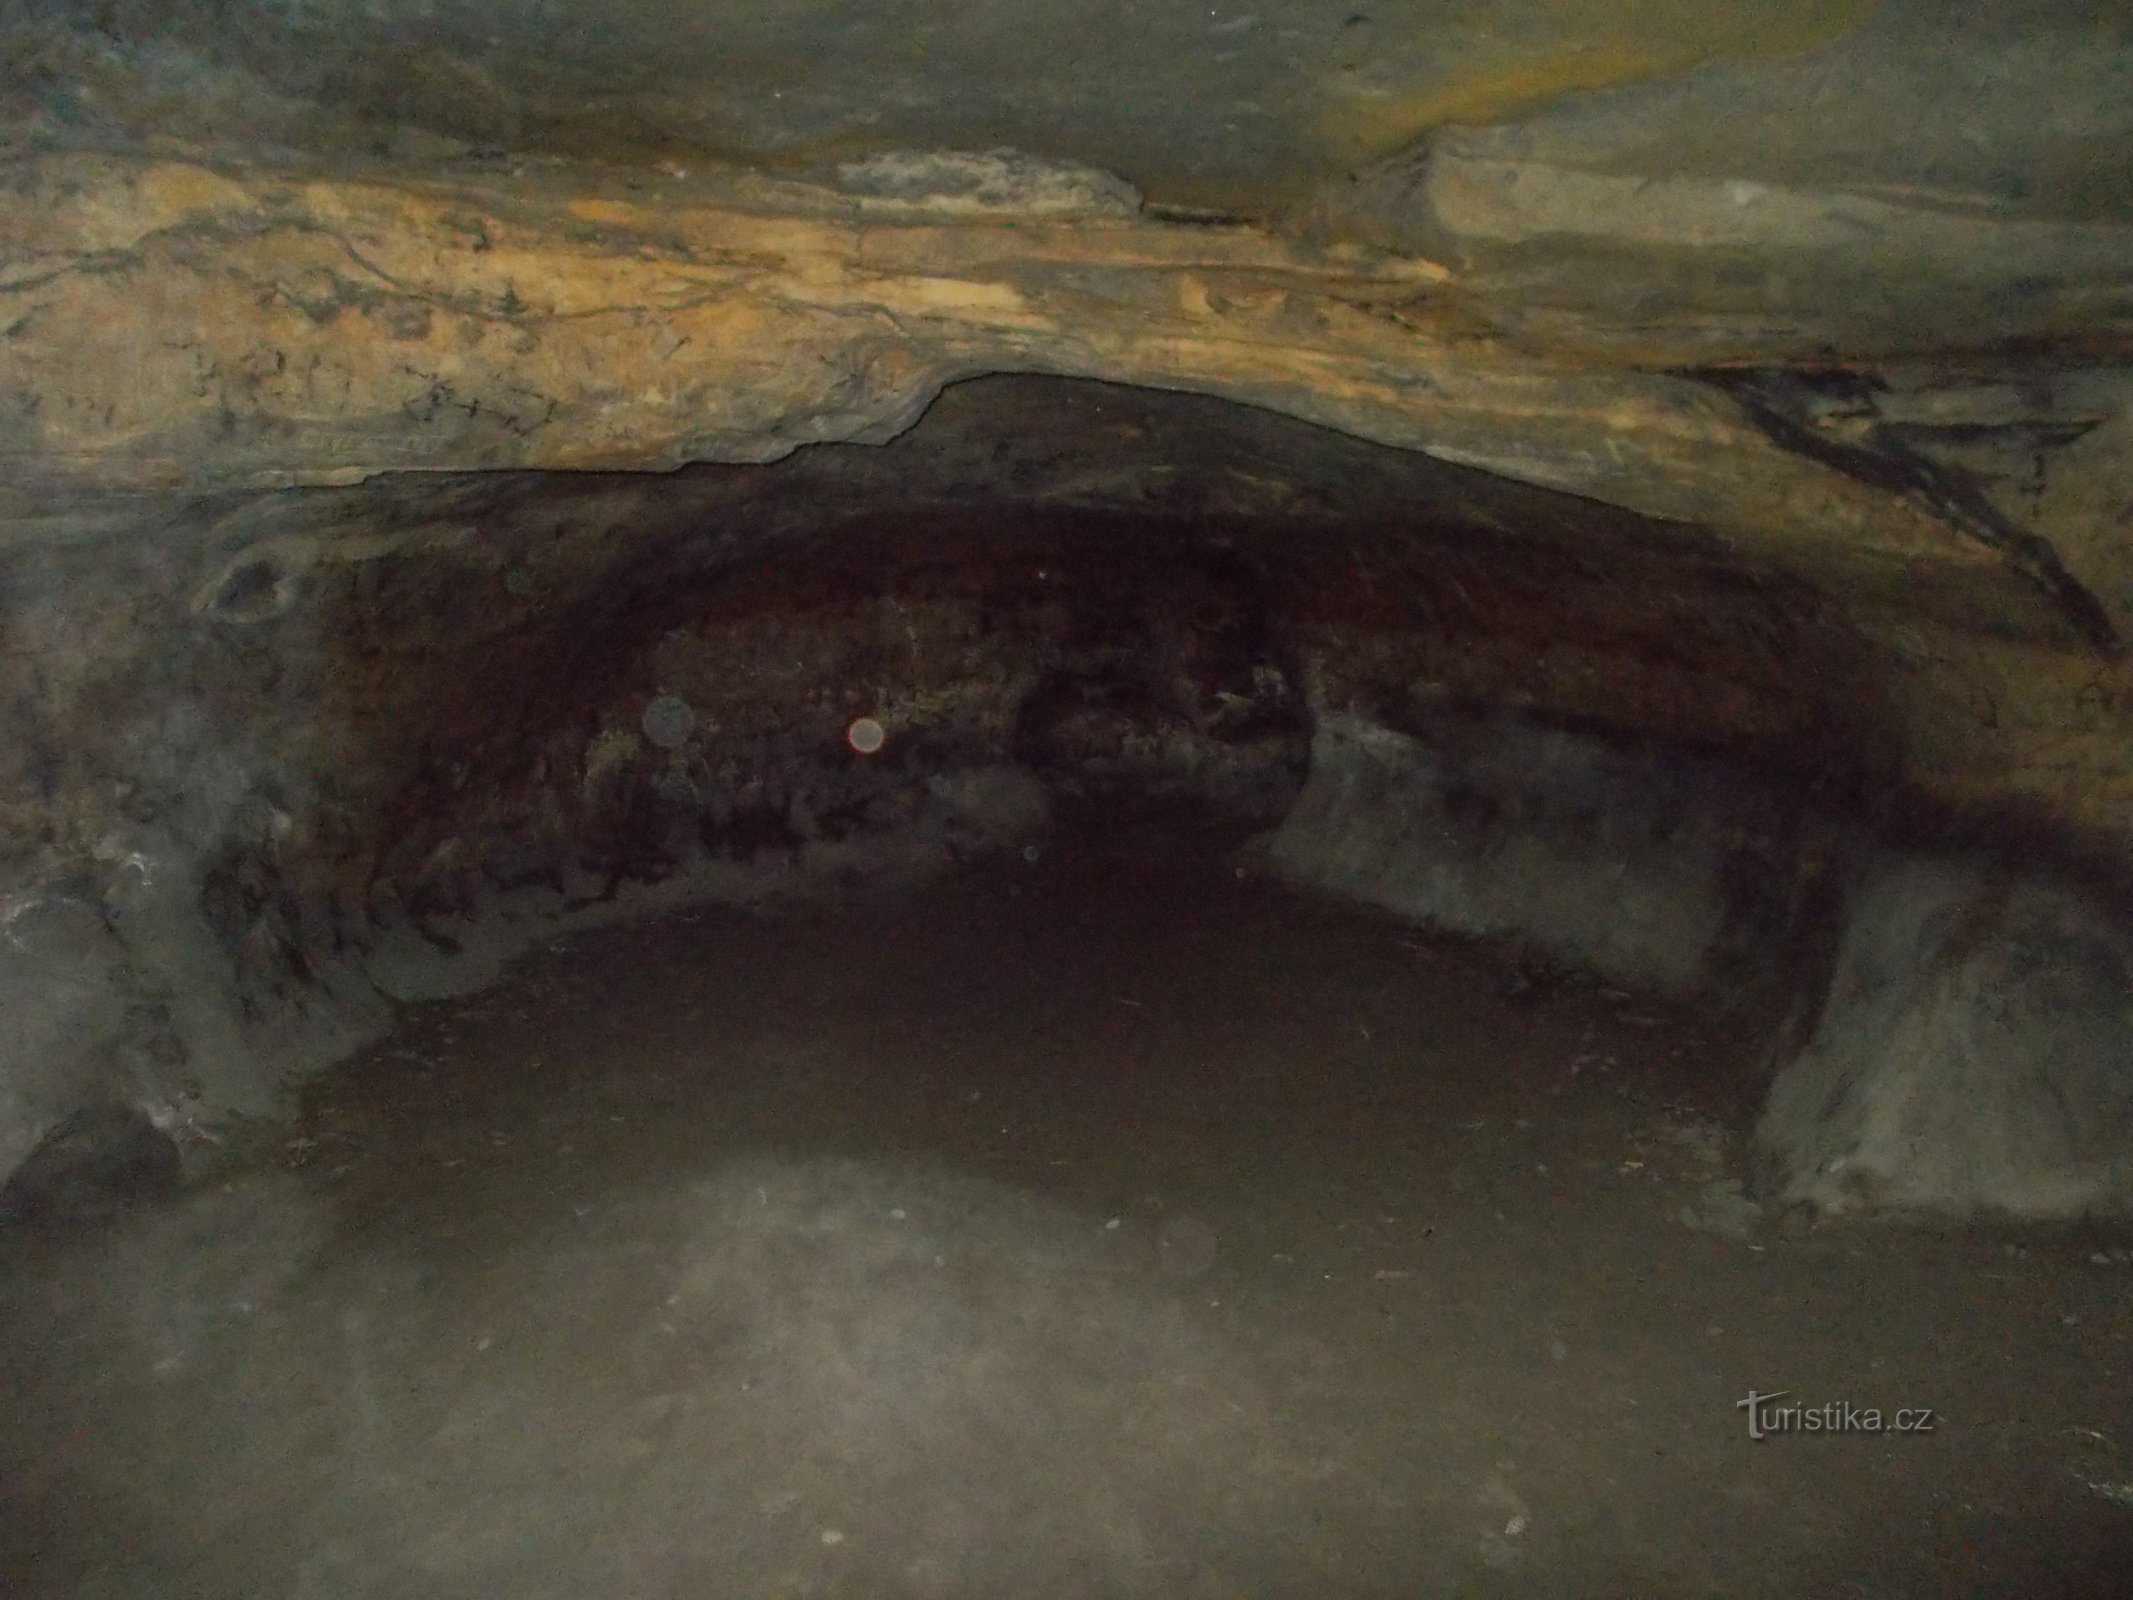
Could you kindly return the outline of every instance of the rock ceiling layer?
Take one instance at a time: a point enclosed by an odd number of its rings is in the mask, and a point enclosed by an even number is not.
[[[1833,36],[1871,9],[1870,0],[1506,0],[1374,5],[1364,0],[1048,0],[1047,4],[845,0],[427,0],[164,4],[112,0],[90,7],[25,8],[15,53],[40,108],[73,120],[125,127],[332,147],[354,140],[412,151],[450,143],[647,165],[656,159],[799,165],[885,149],[1013,147],[1120,172],[1165,203],[1259,211],[1272,199],[1292,200],[1446,121],[1485,121],[1565,92],[1651,78],[1717,58],[1756,60],[1791,54]]]
[[[0,201],[0,440],[9,538],[34,538],[99,497],[354,481],[402,469],[666,468],[692,461],[768,461],[817,440],[881,441],[907,426],[949,381],[989,372],[1052,373],[1216,394],[1706,531],[1755,560],[1780,560],[1876,612],[1891,649],[1975,713],[1920,744],[2091,835],[2125,839],[2133,419],[2132,57],[2125,20],[2079,4],[1526,5],[950,8],[198,4],[181,10],[115,2],[87,10],[20,5],[6,15],[8,167]],[[1954,588],[1991,624],[1955,633],[1903,597]]]

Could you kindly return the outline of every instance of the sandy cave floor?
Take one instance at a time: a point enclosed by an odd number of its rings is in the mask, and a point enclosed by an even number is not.
[[[0,1592],[25,1596],[1201,1596],[2063,1594],[2133,1593],[2133,1270],[2122,1233],[1769,1227],[1738,1198],[1753,1085],[1746,1045],[1649,999],[1521,972],[1496,955],[1206,866],[1066,850],[906,894],[760,916],[715,912],[556,942],[486,995],[411,1010],[396,1035],[315,1087],[302,1120],[173,1203],[69,1235],[0,1231]],[[1859,1407],[1933,1407],[1931,1434],[1750,1437],[1738,1402],[1752,1389]]]

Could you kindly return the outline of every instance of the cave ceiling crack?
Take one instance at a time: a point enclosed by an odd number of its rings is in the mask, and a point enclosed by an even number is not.
[[[1868,419],[1857,443],[1835,437],[1817,425],[1817,405],[1839,390],[1855,405],[1870,405],[1871,379],[1849,371],[1822,374],[1790,368],[1721,368],[1681,373],[1730,394],[1774,443],[1866,485],[1898,493],[1932,513],[1958,533],[1991,550],[2046,597],[2067,622],[2108,661],[2122,659],[2126,642],[2101,599],[2068,569],[2052,542],[1996,507],[1971,474],[1929,459],[1908,442],[1898,426]]]

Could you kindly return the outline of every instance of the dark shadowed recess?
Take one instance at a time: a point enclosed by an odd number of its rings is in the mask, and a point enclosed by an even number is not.
[[[78,537],[6,557],[6,601],[30,635],[95,637],[68,660],[31,649],[0,663],[27,730],[4,777],[25,847],[71,821],[35,803],[66,788],[116,795],[135,823],[156,812],[216,859],[208,878],[238,923],[275,897],[359,913],[387,894],[412,907],[464,899],[478,879],[657,878],[684,848],[735,852],[788,843],[788,796],[750,791],[745,773],[782,758],[850,759],[834,738],[852,716],[903,706],[890,748],[830,802],[856,817],[948,761],[986,756],[1055,771],[1107,758],[1079,798],[1115,800],[1192,741],[1256,749],[1274,771],[1301,762],[1312,708],[1346,708],[1438,743],[1496,718],[1567,730],[1643,754],[1720,761],[1911,833],[1948,828],[1895,781],[1903,762],[1870,623],[1883,602],[1957,626],[2024,627],[2020,609],[1928,571],[1845,573],[1844,597],[1775,561],[1728,550],[1706,534],[1213,400],[1060,380],[996,378],[954,387],[912,431],[885,447],[820,446],[771,467],[696,467],[666,475],[499,473],[385,476],[360,486],[76,512]],[[694,805],[721,774],[651,765],[598,794],[576,779],[616,707],[681,688],[694,716],[716,725],[732,804]],[[1243,828],[1273,821],[1283,783],[1271,780],[1234,809]],[[245,794],[203,796],[205,774],[242,766]],[[103,763],[105,785],[60,785],[57,769]],[[2045,637],[2058,625],[2040,600],[2032,626]]]

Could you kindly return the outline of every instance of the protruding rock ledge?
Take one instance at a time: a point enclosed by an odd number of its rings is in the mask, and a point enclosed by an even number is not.
[[[0,198],[8,286],[0,295],[0,451],[18,490],[348,483],[385,470],[526,467],[661,469],[696,460],[769,461],[814,440],[879,441],[908,425],[947,381],[990,370],[1047,372],[1216,394],[1766,546],[1814,539],[1963,561],[1981,560],[1930,510],[1785,451],[1729,397],[1685,378],[1550,362],[1490,333],[1479,306],[1431,262],[1350,246],[1295,243],[1244,227],[1182,225],[1133,214],[1061,216],[986,207],[945,220],[903,205],[881,218],[862,196],[755,180],[703,180],[654,199],[558,166],[484,180],[386,182],[71,155],[23,162]]]

